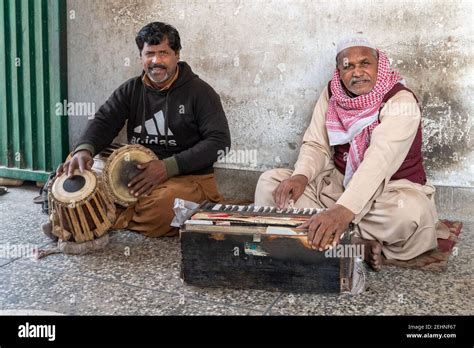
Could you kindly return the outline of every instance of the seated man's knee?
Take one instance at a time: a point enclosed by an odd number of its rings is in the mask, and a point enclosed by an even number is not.
[[[292,172],[291,170],[279,168],[274,169],[268,170],[261,174],[258,181],[257,186],[268,185],[277,187],[279,183],[285,179],[289,178],[291,176]]]
[[[435,225],[436,221],[436,217],[433,213],[432,203],[422,192],[410,191],[408,192],[404,192],[398,196],[391,214],[391,223],[399,227],[405,234],[411,234],[420,227]]]
[[[255,204],[260,205],[273,205],[274,203],[272,194],[281,181],[291,176],[291,170],[279,168],[266,171],[259,177],[255,191]]]

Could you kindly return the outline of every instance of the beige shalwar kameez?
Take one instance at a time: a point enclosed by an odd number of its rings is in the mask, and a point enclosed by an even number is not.
[[[315,107],[310,125],[306,131],[294,171],[287,169],[272,169],[261,175],[256,188],[255,205],[268,206],[275,205],[272,193],[281,181],[294,175],[305,175],[309,182],[303,194],[295,204],[295,207],[306,208],[328,208],[337,203],[351,210],[355,215],[356,235],[364,239],[379,241],[382,245],[382,252],[387,259],[408,260],[436,247],[438,238],[448,238],[449,232],[443,224],[439,223],[434,202],[435,188],[429,184],[421,185],[405,179],[399,180],[389,180],[402,164],[412,144],[421,120],[421,115],[415,99],[409,91],[400,91],[386,103],[380,113],[380,123],[373,131],[370,144],[365,153],[363,160],[345,189],[343,185],[344,176],[335,167],[332,159],[333,150],[329,145],[325,122],[329,96],[327,86],[322,93]]]

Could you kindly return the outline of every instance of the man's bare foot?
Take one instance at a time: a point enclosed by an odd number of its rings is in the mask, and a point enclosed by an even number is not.
[[[374,240],[367,240],[360,238],[356,237],[352,237],[351,242],[353,244],[359,244],[364,246],[364,259],[370,266],[373,270],[377,272],[381,270],[382,266],[382,247],[380,243]]]

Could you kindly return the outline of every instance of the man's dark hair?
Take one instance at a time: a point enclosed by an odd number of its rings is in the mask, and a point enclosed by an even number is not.
[[[152,22],[143,27],[138,33],[135,40],[141,55],[141,53],[145,43],[149,45],[157,45],[167,38],[169,43],[170,48],[177,53],[181,48],[180,37],[178,31],[172,26],[168,24],[160,22]]]

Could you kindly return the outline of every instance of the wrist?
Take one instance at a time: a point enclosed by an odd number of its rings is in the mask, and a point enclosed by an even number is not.
[[[86,150],[82,149],[84,150],[79,150],[74,152],[74,155],[81,153],[85,153],[86,154],[90,157],[92,158],[93,157],[92,154],[89,150]]]
[[[290,177],[294,180],[296,180],[300,182],[305,184],[305,186],[308,182],[308,178],[304,175],[300,174],[297,174]]]
[[[77,146],[74,151],[73,154],[74,155],[79,152],[84,150],[89,152],[90,156],[93,157],[94,155],[95,150],[94,146],[90,144],[85,143]]]
[[[344,206],[339,204],[336,204],[332,207],[336,210],[338,210],[338,213],[342,215],[343,219],[350,222],[355,218],[355,214],[349,209]]]

